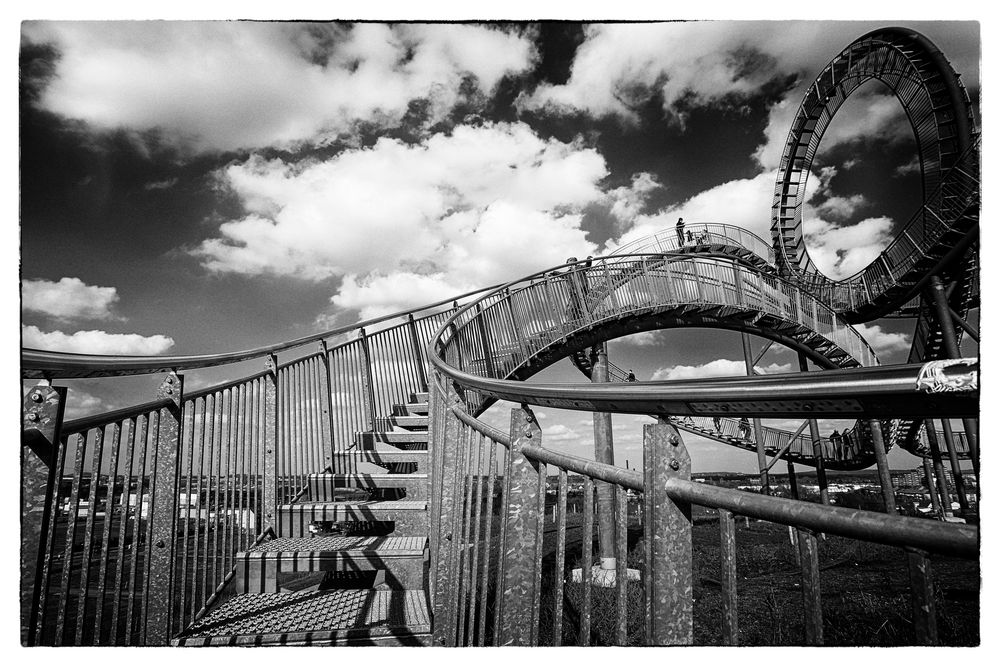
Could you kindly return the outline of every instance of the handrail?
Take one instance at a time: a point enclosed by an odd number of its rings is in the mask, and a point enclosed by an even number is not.
[[[438,370],[463,386],[495,399],[578,411],[710,416],[736,413],[766,417],[893,417],[914,415],[922,418],[944,416],[973,416],[978,413],[978,389],[928,394],[918,388],[917,382],[926,365],[916,364],[760,376],[653,382],[556,384],[502,380],[473,375],[450,366],[438,356],[432,356],[431,361]],[[978,371],[978,362],[965,361],[967,369]]]
[[[64,422],[61,429],[62,436],[74,434],[126,418],[154,411],[175,404],[170,398],[163,398],[144,403]]]
[[[719,244],[724,240],[753,253],[762,260],[773,266],[775,257],[773,247],[756,234],[742,227],[726,223],[702,222],[685,222],[684,233],[692,235],[692,241],[678,242],[677,237],[677,228],[665,228],[620,246],[610,253],[609,256],[643,253],[683,252],[684,248],[710,244]]]
[[[473,417],[457,406],[453,406],[449,409],[457,418],[477,432],[488,437],[497,442],[509,448],[513,446],[512,441],[509,434],[503,432]]]
[[[963,557],[976,557],[978,553],[978,531],[974,526],[945,523],[868,511],[810,503],[715,486],[670,477],[665,483],[666,492],[672,499],[731,512],[754,518],[857,539]],[[538,445],[522,445],[520,452],[534,460],[640,492],[644,491],[644,479],[641,473],[549,450]]]
[[[21,371],[35,371],[35,373],[22,373],[22,377],[62,377],[61,372],[86,373],[86,377],[108,377],[214,367],[248,360],[296,348],[306,344],[350,332],[394,319],[436,308],[470,296],[494,290],[499,286],[495,285],[454,296],[409,310],[404,310],[284,342],[236,352],[194,355],[101,355],[58,352],[31,348],[21,348]]]

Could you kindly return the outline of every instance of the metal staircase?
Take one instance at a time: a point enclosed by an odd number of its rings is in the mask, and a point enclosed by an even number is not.
[[[430,644],[431,624],[428,583],[429,479],[427,393],[412,394],[408,403],[394,406],[391,431],[358,433],[353,448],[335,453],[329,470],[308,475],[307,483],[292,502],[279,505],[276,533],[236,555],[233,593],[210,608],[172,643],[182,646],[343,645],[384,645],[421,646]]]

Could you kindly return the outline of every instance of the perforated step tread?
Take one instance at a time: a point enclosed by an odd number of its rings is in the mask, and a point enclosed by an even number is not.
[[[215,609],[191,626],[174,644],[189,646],[228,645],[289,645],[359,643],[395,638],[400,643],[423,644],[417,636],[431,633],[431,623],[425,592],[416,590],[327,590],[286,593],[259,593],[239,595]]]
[[[330,553],[342,553],[351,555],[377,552],[385,555],[408,556],[418,556],[423,554],[427,544],[427,536],[408,536],[404,537],[390,536],[356,536],[352,537],[338,536],[322,536],[320,537],[280,537],[257,545],[242,554],[256,554],[260,553],[275,554]]]

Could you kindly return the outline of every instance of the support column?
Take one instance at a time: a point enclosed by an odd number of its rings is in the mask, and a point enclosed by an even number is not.
[[[767,468],[766,455],[763,439],[763,433],[760,418],[754,417],[752,421],[754,430],[756,450],[758,462],[758,469],[760,472],[760,484],[764,495],[770,495],[770,486],[769,473]],[[754,356],[751,347],[749,334],[743,332],[741,335],[746,372],[748,377],[755,375],[754,366]]]
[[[947,485],[939,444],[932,420],[929,419],[924,421],[928,441],[931,452],[931,458],[938,487],[942,508],[942,516],[945,517],[953,516],[951,504],[950,492]]]
[[[922,464],[926,480],[926,485],[934,514],[940,518],[943,518],[943,511],[935,486],[935,482],[930,460],[926,457],[922,457]]]
[[[958,459],[954,436],[950,422],[947,418],[941,418],[941,423],[949,458],[950,465],[952,470],[955,490],[963,516],[967,516],[970,512],[962,471]]]
[[[794,465],[791,460],[786,460],[789,481],[790,495],[793,500],[799,500],[799,492],[797,478]],[[790,538],[793,548],[794,557],[797,566],[801,566],[801,554],[799,548],[799,530],[789,526]]]
[[[825,505],[829,505],[829,495],[821,439],[817,420],[813,418],[809,420],[809,427],[813,450],[816,461],[817,480],[819,485],[821,503]],[[798,356],[800,371],[804,372],[808,372],[808,361],[804,354],[800,352]]]
[[[897,514],[896,503],[891,478],[891,474],[884,444],[881,422],[877,419],[871,419],[868,423],[871,433],[873,447],[875,455],[877,468],[883,499],[888,514]]]
[[[20,600],[21,620],[21,642],[23,646],[34,646],[38,640],[37,636],[42,574],[49,561],[44,542],[52,519],[52,496],[57,490],[55,466],[66,399],[67,388],[49,386],[48,381],[42,381],[29,391],[23,402],[21,448],[21,548],[20,552],[21,580]]]
[[[599,555],[601,569],[614,570],[616,566],[614,539],[615,533],[613,491],[611,484],[601,481],[596,481],[596,488],[598,511]],[[614,452],[611,413],[593,412],[595,461],[614,466]],[[592,367],[591,380],[595,383],[605,383],[610,381],[606,343],[602,343],[592,348]]]
[[[939,276],[931,276],[929,290],[935,310],[939,325],[941,326],[943,342],[948,356],[954,359],[960,358],[961,354],[958,344],[958,338],[952,317],[952,312],[948,304],[946,291]],[[979,470],[978,429],[978,420],[974,418],[964,418],[963,423],[970,451],[970,455],[978,480]],[[954,444],[949,442],[949,457],[954,457]],[[956,485],[959,483],[956,477]]]

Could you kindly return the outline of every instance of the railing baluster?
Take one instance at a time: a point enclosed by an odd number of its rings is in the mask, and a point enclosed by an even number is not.
[[[594,513],[594,483],[592,478],[588,476],[584,479],[583,497],[582,501],[584,512],[581,542],[581,567],[582,601],[580,616],[580,626],[578,642],[580,646],[590,646],[592,599],[592,572]]]
[[[720,552],[721,556],[720,573],[722,600],[722,641],[724,645],[736,646],[739,642],[738,617],[737,578],[736,571],[736,539],[735,524],[733,515],[729,510],[718,509],[720,532]]]
[[[621,486],[614,486],[616,545],[616,582],[617,604],[617,622],[616,643],[620,646],[626,646],[628,642],[627,626],[628,622],[627,596],[628,590],[627,564],[628,556],[627,529],[627,498],[626,489]]]
[[[556,523],[557,538],[555,564],[553,598],[553,617],[552,646],[562,646],[563,607],[566,547],[566,526],[568,479],[566,471],[560,467],[558,474],[557,518]]]
[[[89,595],[91,564],[92,560],[94,522],[96,516],[97,492],[100,481],[100,475],[104,445],[105,427],[93,428],[94,438],[90,471],[87,515],[85,525],[83,546],[81,554],[81,569],[75,629],[74,646],[83,645],[83,637],[85,621],[92,619],[86,614]]]

